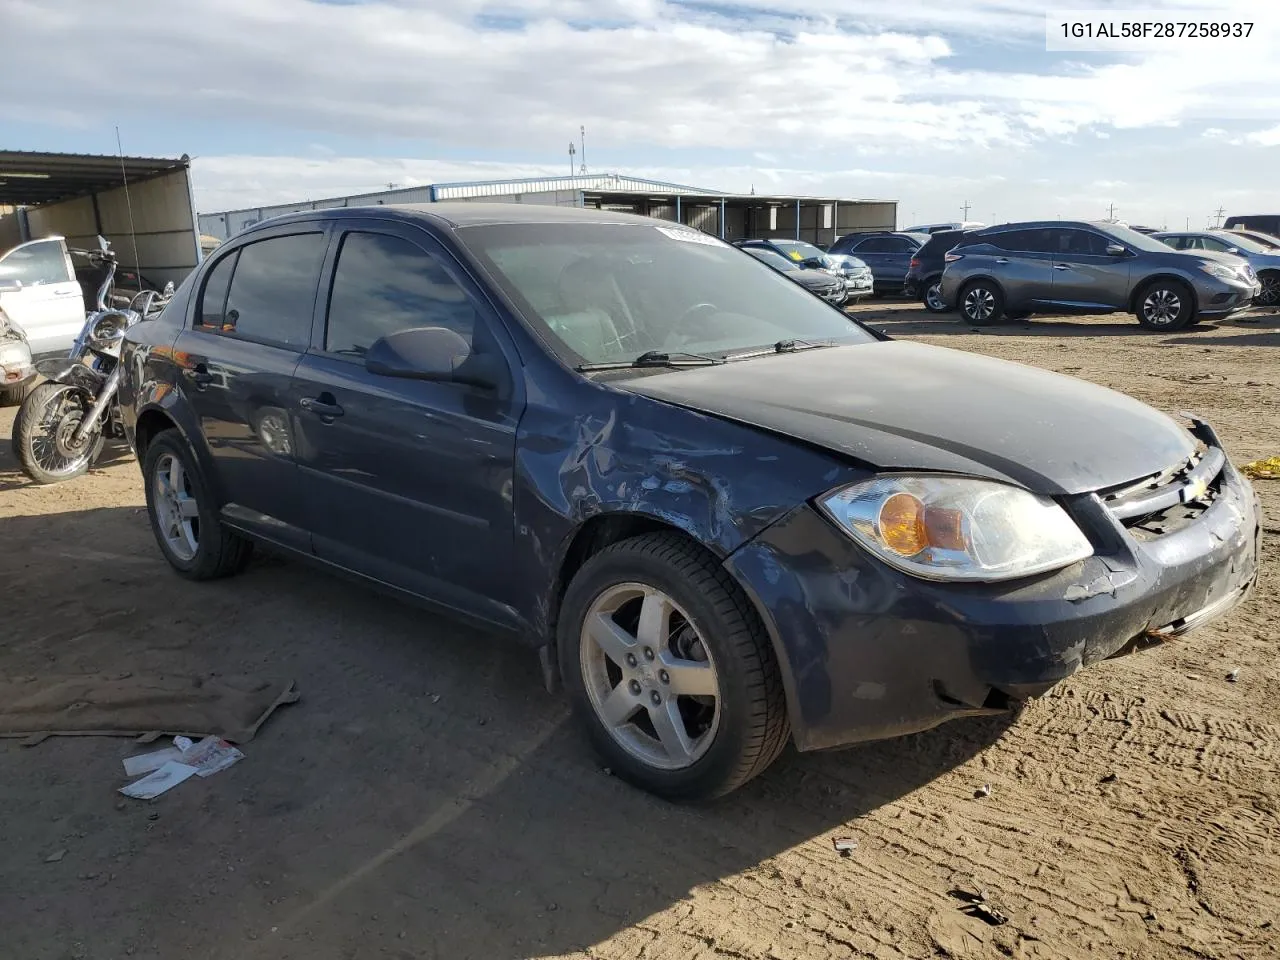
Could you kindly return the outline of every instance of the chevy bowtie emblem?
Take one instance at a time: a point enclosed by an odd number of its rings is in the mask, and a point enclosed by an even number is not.
[[[1181,498],[1182,502],[1187,503],[1195,501],[1204,497],[1208,490],[1208,480],[1204,478],[1197,478],[1185,486],[1181,491]]]

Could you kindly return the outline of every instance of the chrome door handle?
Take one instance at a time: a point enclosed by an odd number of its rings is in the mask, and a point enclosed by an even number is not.
[[[75,290],[60,290],[54,292],[54,295],[59,297],[68,296],[83,296],[82,292]]]
[[[1010,262],[1008,258],[997,258],[994,263],[1001,264],[1006,264]]]
[[[1063,264],[1055,264],[1054,269],[1059,271],[1068,270],[1070,266]]]

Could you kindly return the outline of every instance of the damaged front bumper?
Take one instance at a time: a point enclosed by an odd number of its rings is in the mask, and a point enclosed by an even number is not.
[[[975,584],[927,582],[893,570],[869,555],[809,505],[797,509],[727,558],[726,566],[750,594],[772,637],[784,675],[795,742],[802,751],[918,732],[955,717],[1004,711],[1019,700],[1040,695],[1087,665],[1187,631],[1221,615],[1245,597],[1256,579],[1260,537],[1260,506],[1249,483],[1223,458],[1208,505],[1191,521],[1165,532],[1136,529],[1093,493],[1064,503],[1096,545],[1095,555],[1054,573],[1011,583]]]
[[[36,374],[28,344],[22,337],[16,334],[0,335],[0,389],[11,389],[29,382]]]

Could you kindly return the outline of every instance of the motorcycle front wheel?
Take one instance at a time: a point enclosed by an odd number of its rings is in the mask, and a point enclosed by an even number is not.
[[[37,484],[53,484],[76,478],[86,473],[101,451],[104,441],[100,426],[77,443],[74,438],[79,425],[92,407],[93,398],[81,388],[49,381],[33,389],[23,402],[15,418],[12,439],[14,454],[25,473]]]

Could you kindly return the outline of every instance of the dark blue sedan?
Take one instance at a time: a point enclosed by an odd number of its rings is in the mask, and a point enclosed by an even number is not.
[[[723,795],[765,769],[791,739],[802,751],[909,733],[957,717],[1008,710],[1088,665],[1192,628],[1239,602],[1255,580],[1259,524],[1255,496],[1205,422],[1178,422],[1130,398],[1059,374],[879,335],[723,242],[678,224],[605,212],[524,205],[437,205],[311,211],[260,223],[223,244],[183,285],[160,317],[133,326],[121,362],[124,423],[142,465],[149,517],[160,549],[179,574],[202,580],[240,572],[258,543],[514,635],[538,651],[549,688],[563,684],[607,765],[636,784],[672,799]]]

